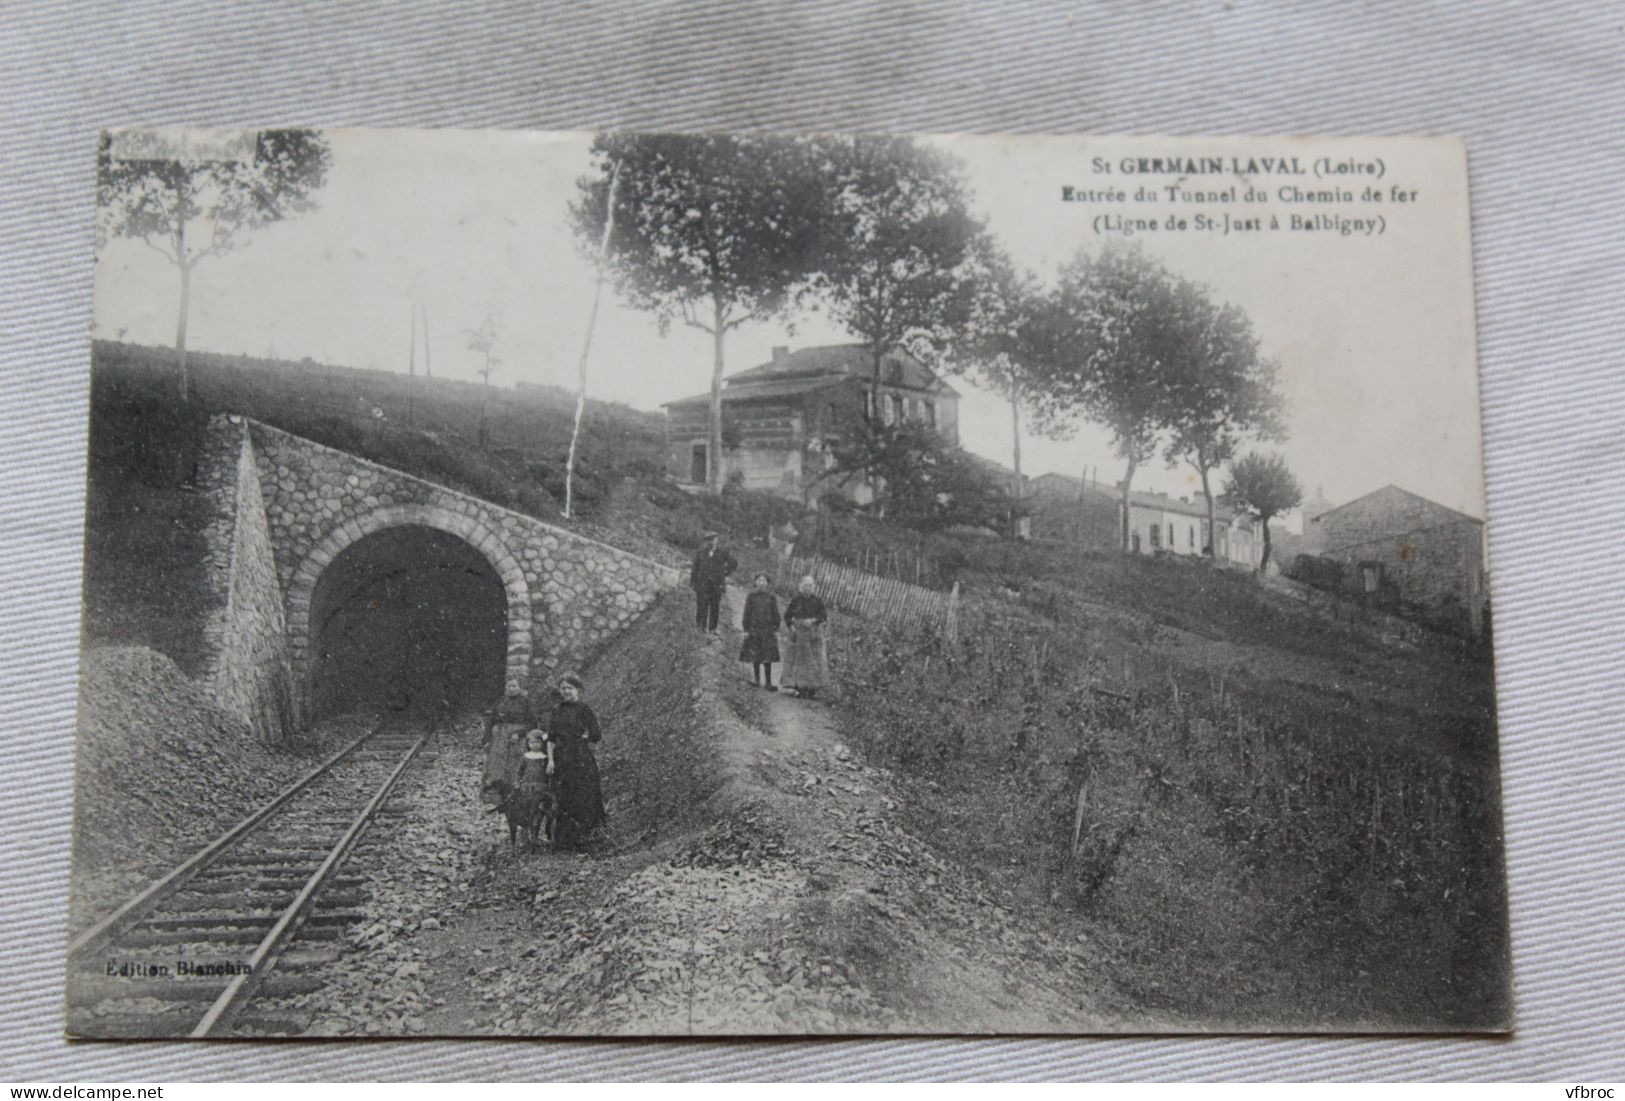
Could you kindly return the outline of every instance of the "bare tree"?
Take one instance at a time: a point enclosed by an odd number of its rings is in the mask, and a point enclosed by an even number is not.
[[[477,437],[479,447],[486,447],[488,443],[488,409],[490,378],[495,368],[501,366],[502,361],[494,352],[499,336],[498,322],[495,314],[489,314],[478,328],[466,331],[468,349],[482,355],[482,365],[476,370],[482,379],[482,386]]]
[[[580,431],[585,408],[588,372],[588,360],[601,298],[609,240],[613,232],[620,168],[618,162],[612,170],[605,211],[605,221],[595,270],[594,291],[578,368],[578,391],[566,467],[564,517],[569,519],[573,513],[573,485]]]
[[[125,131],[101,135],[98,153],[98,238],[125,236],[141,240],[177,268],[181,281],[174,352],[181,400],[191,395],[187,359],[187,331],[193,271],[203,259],[232,250],[249,232],[314,207],[314,192],[323,184],[332,157],[326,140],[313,130],[286,129],[230,134],[182,132]]]

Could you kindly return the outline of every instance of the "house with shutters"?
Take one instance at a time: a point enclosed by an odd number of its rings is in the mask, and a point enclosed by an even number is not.
[[[864,345],[846,344],[792,350],[775,346],[770,361],[725,378],[722,392],[724,439],[722,473],[725,480],[737,472],[744,487],[808,501],[824,490],[817,480],[830,461],[829,446],[877,419],[885,423],[916,422],[933,427],[953,444],[958,440],[958,393],[909,352],[899,348],[884,355],[879,385],[875,384],[872,355]],[[666,469],[681,483],[706,484],[708,471],[707,436],[710,393],[705,393],[666,403]],[[861,502],[868,489],[859,478],[838,489]]]

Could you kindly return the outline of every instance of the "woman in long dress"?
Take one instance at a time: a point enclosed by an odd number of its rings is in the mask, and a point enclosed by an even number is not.
[[[504,788],[511,790],[518,778],[525,731],[532,726],[529,699],[517,685],[509,685],[504,697],[486,713],[483,741],[486,757],[481,779],[481,797],[484,804],[494,810],[501,806]]]
[[[598,765],[592,748],[602,737],[598,721],[591,707],[580,699],[585,685],[578,675],[571,673],[561,677],[558,687],[562,699],[549,719],[545,734],[552,745],[559,804],[559,843],[563,846],[577,844],[604,822],[606,816]]]
[[[753,684],[761,686],[764,674],[767,690],[776,691],[773,681],[773,665],[781,660],[777,637],[781,619],[776,596],[770,590],[770,581],[766,573],[758,573],[754,580],[754,590],[746,597],[741,624],[745,633],[738,660],[752,664]]]
[[[815,593],[815,583],[811,575],[801,578],[797,595],[790,602],[783,614],[789,637],[780,684],[802,698],[813,698],[819,690],[830,683],[825,632],[828,615],[824,603]]]

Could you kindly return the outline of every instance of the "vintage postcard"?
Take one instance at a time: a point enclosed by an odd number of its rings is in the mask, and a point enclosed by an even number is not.
[[[100,137],[90,450],[66,1025],[73,1037],[623,1036],[804,1034],[1507,1031],[1512,1017],[1464,145],[1423,138],[819,136],[269,130],[108,132]]]

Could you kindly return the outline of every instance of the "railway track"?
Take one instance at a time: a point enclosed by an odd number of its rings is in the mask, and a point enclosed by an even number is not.
[[[361,877],[345,867],[405,771],[437,730],[433,724],[388,720],[353,741],[158,881],[69,942],[67,992],[69,1033],[81,1037],[191,1037],[298,1034],[307,1022],[280,1006],[321,987],[321,971],[335,960],[347,926],[361,918]]]

